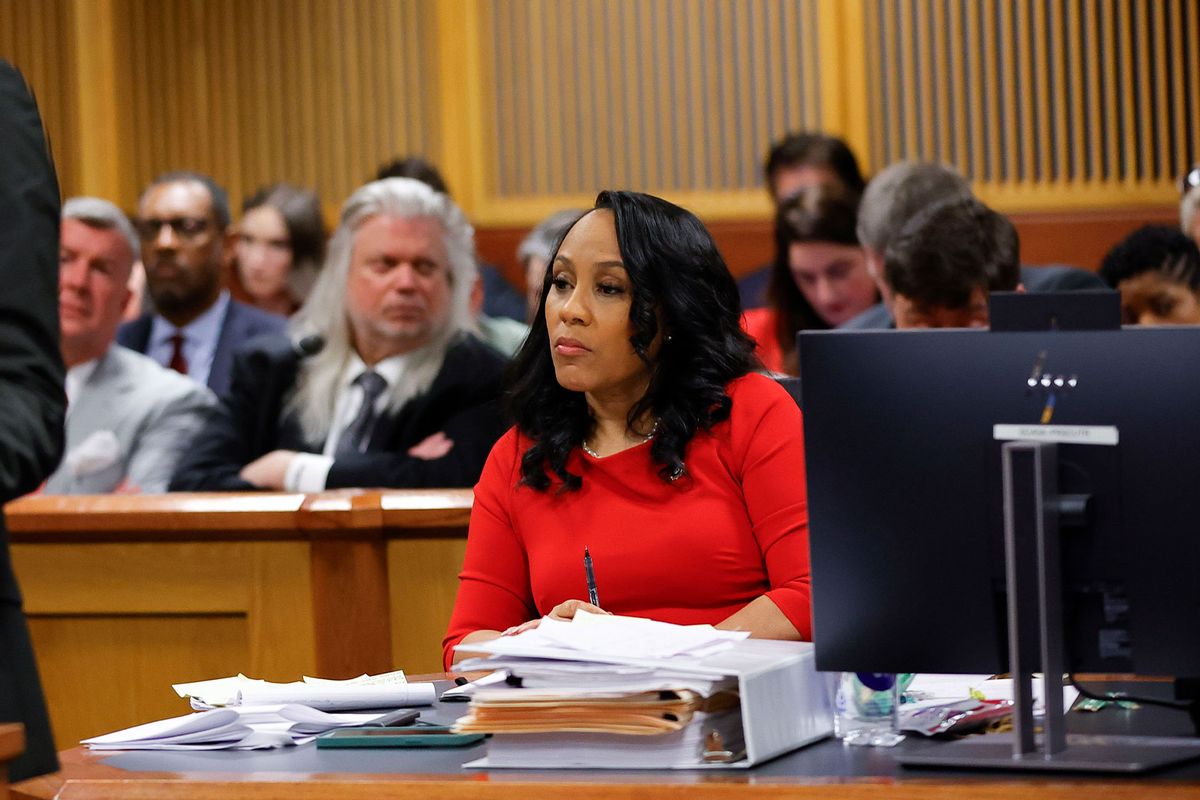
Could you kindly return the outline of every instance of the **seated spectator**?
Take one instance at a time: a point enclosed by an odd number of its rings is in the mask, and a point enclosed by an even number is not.
[[[546,279],[546,274],[552,254],[566,232],[585,212],[577,209],[565,209],[554,213],[537,224],[521,242],[517,250],[517,258],[524,271],[526,283],[527,318],[531,323],[536,316]]]
[[[1181,182],[1182,199],[1180,205],[1180,219],[1182,231],[1194,241],[1200,242],[1200,164],[1197,164],[1182,177]]]
[[[857,316],[878,302],[879,296],[875,282],[866,269],[865,258],[856,236],[856,216],[859,197],[836,186],[818,185],[800,189],[782,204],[776,220],[776,261],[768,294],[769,308],[748,310],[744,316],[746,329],[757,341],[759,358],[769,370],[798,375],[797,331],[833,328]]]
[[[1121,294],[1123,322],[1127,324],[1200,324],[1200,250],[1194,241],[1173,226],[1149,225],[1136,230],[1111,249],[1103,259],[1100,274],[1110,287],[1118,289]]]
[[[226,193],[211,177],[195,172],[173,172],[158,176],[142,194],[135,223],[139,233],[147,286],[154,310],[122,325],[117,334],[118,344],[151,357],[156,362],[188,376],[222,396],[228,391],[234,351],[244,341],[261,334],[283,332],[285,319],[232,299],[229,292],[222,289],[222,267],[227,237],[231,235],[229,206]]]
[[[102,494],[116,491],[152,493],[165,492],[177,462],[191,440],[217,406],[212,391],[138,353],[113,343],[130,293],[128,284],[139,242],[131,223],[115,205],[97,198],[78,197],[68,200],[63,206],[60,245],[59,302],[62,356],[68,369],[66,380],[68,402],[65,457],[43,488],[46,494]]]
[[[883,256],[891,239],[916,215],[935,204],[973,198],[970,186],[964,178],[950,167],[935,162],[896,162],[878,173],[869,184],[859,207],[858,238],[864,249],[868,269],[879,285],[882,302],[840,326],[845,329],[880,329],[895,327],[887,283],[883,278]],[[1103,282],[1093,272],[1065,266],[1021,266],[1019,282],[1032,291],[1073,291],[1105,288]]]
[[[796,404],[776,382],[757,373],[752,341],[741,329],[737,287],[706,229],[691,213],[658,198],[630,192],[603,192],[592,210],[573,225],[553,256],[551,278],[530,335],[514,362],[510,397],[516,424],[494,447],[477,487],[459,592],[444,645],[445,663],[453,661],[453,645],[481,641],[536,625],[543,615],[566,620],[579,609],[602,610],[584,601],[582,558],[586,544],[593,558],[599,599],[606,611],[683,623],[710,623],[763,638],[811,638],[802,420]]]
[[[308,301],[292,321],[297,343],[284,336],[263,337],[238,352],[231,391],[219,416],[200,433],[171,483],[175,490],[242,490],[256,488],[306,492],[339,487],[468,487],[477,479],[489,449],[504,429],[497,403],[504,358],[473,336],[468,299],[476,278],[472,227],[449,197],[411,179],[385,179],[361,187],[346,201],[325,265]]]
[[[1019,243],[1015,229],[1009,220],[976,200],[968,198],[949,201],[931,207],[911,218],[888,243],[884,256],[884,276],[897,328],[988,327],[988,293],[992,291],[1016,291],[1019,286]]]
[[[271,313],[287,317],[295,313],[306,298],[317,276],[324,254],[326,234],[319,200],[315,194],[280,182],[259,190],[245,201],[236,234],[234,269],[230,283],[234,296]]]
[[[498,267],[489,264],[478,263],[478,273],[482,282],[483,298],[482,314],[489,318],[505,317],[520,322],[525,322],[525,304],[520,295],[502,275]],[[450,196],[450,190],[439,170],[430,162],[415,156],[406,156],[380,166],[375,179],[394,177],[412,178],[421,181],[436,191]]]
[[[818,132],[795,132],[788,135],[771,147],[764,165],[764,177],[777,215],[781,204],[800,189],[819,185],[838,186],[851,194],[860,195],[864,191],[866,184],[853,152],[842,139]],[[743,310],[766,306],[774,264],[768,264],[754,270],[740,279],[738,283]]]
[[[470,305],[471,314],[475,322],[478,334],[482,340],[507,358],[511,358],[518,350],[528,334],[529,325],[504,316],[491,317],[481,313],[484,302],[484,290],[482,281],[477,279],[472,289]]]

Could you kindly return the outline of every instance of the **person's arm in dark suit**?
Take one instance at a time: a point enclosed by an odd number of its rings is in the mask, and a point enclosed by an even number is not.
[[[57,298],[59,213],[59,192],[37,108],[17,70],[0,60],[0,367],[0,504],[37,487],[54,468],[62,451],[65,406],[64,369],[60,354]],[[16,581],[9,559],[7,537],[0,515],[0,722],[18,721],[25,725],[25,753],[9,765],[8,778],[14,782],[56,770],[57,766],[54,744]]]
[[[341,457],[334,461],[326,479],[326,488],[363,487],[419,488],[432,487],[471,487],[477,482],[489,452],[505,430],[495,388],[492,389],[493,399],[481,404],[465,406],[448,417],[441,431],[454,445],[440,458],[426,459],[403,452],[370,452],[357,456]]]
[[[249,342],[235,354],[232,379],[228,393],[222,398],[216,411],[196,436],[180,461],[170,483],[170,491],[252,491],[260,488],[241,478],[240,471],[244,466],[277,447],[276,437],[282,396],[295,374],[295,357],[285,336],[271,336]]]
[[[405,431],[403,440],[386,449],[373,448],[362,455],[341,457],[334,461],[326,479],[326,488],[363,487],[417,488],[428,487],[471,487],[477,482],[490,450],[506,429],[500,398],[506,360],[490,347],[472,336],[455,343],[448,352],[441,372],[426,395],[414,398],[401,414],[401,423]],[[427,437],[439,434],[454,444],[438,458],[423,458],[413,454]]]
[[[33,490],[52,471],[61,455],[65,407],[64,370],[59,348],[58,281],[59,192],[55,172],[47,151],[37,110],[19,74],[8,64],[0,61],[0,287],[0,422],[0,503]]]

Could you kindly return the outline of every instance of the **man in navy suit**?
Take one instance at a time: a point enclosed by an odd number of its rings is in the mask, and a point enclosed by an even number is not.
[[[221,397],[229,390],[234,350],[242,342],[260,334],[282,332],[286,320],[232,299],[220,283],[223,252],[233,235],[227,193],[209,176],[193,172],[173,172],[158,176],[140,196],[137,222],[148,289],[156,310],[122,326],[116,341],[206,385]]]

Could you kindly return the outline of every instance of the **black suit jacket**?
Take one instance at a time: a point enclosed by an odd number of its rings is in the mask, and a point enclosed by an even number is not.
[[[57,305],[59,192],[37,109],[19,73],[9,64],[0,60],[0,416],[0,504],[35,489],[54,468],[62,451],[65,403]],[[55,750],[17,585],[10,561],[7,534],[0,522],[0,722],[22,722],[26,730],[26,752],[10,766],[10,778],[14,781],[57,770]]]
[[[207,385],[221,398],[229,392],[235,351],[238,347],[251,339],[264,334],[282,334],[286,325],[286,320],[279,316],[231,299],[219,336]],[[148,351],[153,315],[145,314],[137,319],[124,324],[118,329],[117,343],[141,353]]]
[[[337,459],[328,474],[326,488],[357,487],[465,487],[475,485],[491,447],[506,428],[500,410],[499,399],[505,362],[500,354],[474,337],[464,336],[448,349],[442,368],[428,391],[405,404],[397,414],[380,418],[365,454]],[[276,449],[320,453],[324,443],[305,440],[297,420],[282,410],[295,385],[301,358],[288,338],[272,336],[253,341],[236,354],[231,391],[223,400],[221,412],[202,430],[178,467],[170,488],[175,491],[246,490],[256,488],[238,476],[242,466]],[[407,450],[436,432],[443,432],[455,443],[448,455],[432,461],[407,456]]]

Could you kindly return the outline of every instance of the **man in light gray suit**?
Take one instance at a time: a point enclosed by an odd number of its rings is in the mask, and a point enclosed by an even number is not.
[[[157,364],[150,358],[113,343],[129,294],[128,281],[138,250],[138,238],[130,222],[116,206],[102,199],[81,197],[69,200],[63,205],[60,250],[59,302],[62,356],[67,367],[66,386],[68,402],[65,457],[44,488],[47,494],[164,493],[178,458],[215,409],[217,400],[209,389]]]

